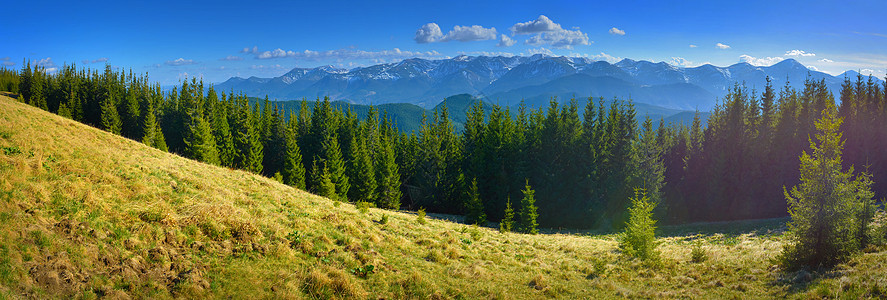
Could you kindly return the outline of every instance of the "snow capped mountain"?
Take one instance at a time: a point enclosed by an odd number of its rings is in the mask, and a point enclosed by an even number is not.
[[[327,66],[312,68],[295,68],[278,78],[234,77],[216,86],[221,90],[243,91],[246,95],[261,97],[268,96],[282,100],[291,99],[329,97],[334,100],[343,100],[358,104],[411,103],[431,108],[448,96],[466,93],[505,103],[516,103],[522,99],[542,104],[555,95],[560,98],[593,96],[631,98],[636,102],[663,106],[671,108],[708,110],[736,84],[744,84],[751,89],[763,90],[768,75],[777,89],[788,83],[791,87],[802,88],[805,79],[824,81],[835,93],[846,75],[855,81],[856,71],[850,71],[838,76],[811,70],[793,59],[788,59],[768,67],[753,66],[747,63],[739,63],[726,67],[719,67],[708,64],[691,68],[679,67],[662,62],[658,63],[625,59],[615,64],[578,57],[557,57],[538,54],[529,57],[513,56],[472,56],[462,55],[448,59],[433,60],[413,58],[398,62],[355,68],[350,70]]]

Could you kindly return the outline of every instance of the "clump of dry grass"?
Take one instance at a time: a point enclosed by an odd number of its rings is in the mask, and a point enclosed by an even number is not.
[[[522,235],[429,218],[418,219],[418,215],[336,203],[253,174],[194,162],[0,97],[0,150],[0,171],[0,249],[0,298],[91,298],[101,296],[149,298],[181,297],[238,298],[515,298],[612,298],[616,297],[669,298],[754,298],[841,295],[879,298],[887,289],[884,249],[861,255],[839,268],[840,276],[821,276],[802,286],[773,280],[782,273],[769,262],[783,248],[781,233],[755,229],[737,233],[720,230],[736,224],[694,225],[670,229],[692,231],[659,239],[663,265],[655,269],[619,256],[615,234],[560,234]],[[704,264],[690,263],[692,245],[702,245],[708,257]],[[350,271],[370,265],[374,266],[372,275],[360,276]]]

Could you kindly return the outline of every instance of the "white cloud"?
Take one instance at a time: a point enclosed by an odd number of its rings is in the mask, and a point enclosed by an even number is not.
[[[110,59],[106,57],[104,57],[93,60],[82,60],[82,64],[102,63],[106,62]]]
[[[444,42],[449,41],[460,41],[462,42],[488,40],[495,40],[497,36],[497,32],[495,28],[485,28],[479,25],[465,26],[459,26],[457,25],[439,40]]]
[[[587,34],[582,32],[578,29],[574,30],[563,30],[538,34],[526,40],[525,43],[532,46],[549,45],[555,48],[570,49],[574,46],[583,45],[590,45],[589,39]]]
[[[864,76],[880,76],[884,74],[884,72],[880,70],[865,68],[867,69],[862,69],[858,72]]]
[[[250,69],[257,70],[280,70],[285,68],[279,64],[274,64],[276,65],[254,65],[250,66]]]
[[[38,66],[43,67],[48,69],[49,68],[54,67],[57,65],[52,61],[52,57],[48,57],[44,59],[40,59],[37,63]]]
[[[594,55],[590,55],[586,53],[576,53],[572,52],[567,56],[572,57],[579,57],[588,58],[595,61],[606,61],[611,63],[615,63],[623,59],[620,57],[615,57],[610,55],[603,52]]]
[[[515,40],[511,38],[504,34],[502,34],[499,43],[496,45],[499,47],[508,47],[513,46],[516,42]]]
[[[15,62],[9,61],[3,61],[2,64],[4,66],[11,66],[15,65]]]
[[[697,45],[693,44],[690,44],[689,47],[692,48],[697,48]]]
[[[196,62],[192,60],[188,59],[187,60],[183,58],[179,58],[171,61],[166,61],[165,64],[169,66],[179,66],[196,64]]]
[[[541,14],[536,20],[518,23],[509,28],[513,35],[536,34],[523,43],[535,46],[548,45],[554,48],[565,49],[572,49],[573,46],[584,45],[589,45],[590,42],[587,34],[580,31],[578,27],[574,27],[573,30],[564,29],[560,24],[554,23],[551,19]]]
[[[496,57],[500,56],[507,57],[512,57],[516,55],[514,53],[506,52],[497,52],[477,51],[469,52],[459,51],[458,54],[472,56],[479,56]]]
[[[742,55],[739,57],[739,61],[748,63],[754,66],[771,66],[785,59],[781,57],[775,57],[757,58],[747,55]]]
[[[257,59],[290,57],[295,59],[306,60],[338,60],[338,61],[359,59],[374,60],[378,62],[385,62],[395,59],[401,59],[421,57],[443,57],[438,51],[405,51],[395,47],[391,50],[369,51],[350,49],[329,50],[325,51],[306,50],[298,52],[278,48],[272,51],[259,52],[256,57]]]
[[[721,49],[727,49],[732,48],[728,45],[720,43],[717,43],[715,46],[716,48]]]
[[[429,43],[437,41],[444,36],[438,24],[434,23],[427,23],[417,30],[415,36],[414,40],[418,43]]]
[[[445,36],[442,32],[438,24],[434,23],[427,23],[417,30],[414,39],[418,43],[446,42],[451,41],[463,41],[461,42],[488,40],[495,40],[498,34],[495,28],[485,28],[479,25],[465,26],[454,26]]]
[[[9,61],[10,59],[10,57],[8,56],[5,57],[1,58],[0,57],[0,61]]]
[[[693,62],[681,57],[671,57],[671,60],[666,62],[675,66],[684,67],[689,67],[693,65]]]
[[[520,34],[528,34],[550,32],[559,31],[563,30],[560,24],[555,23],[547,17],[543,15],[541,15],[535,20],[514,24],[510,29],[513,35]]]
[[[813,71],[819,71],[819,69],[814,66],[810,65],[812,66],[807,66],[807,68]]]
[[[238,56],[230,55],[219,59],[221,61],[236,61],[243,60],[243,58]]]
[[[835,61],[828,59],[824,58],[817,61],[820,61],[818,62],[827,63],[832,63]]]
[[[55,67],[51,67],[49,68],[45,68],[44,71],[48,73],[53,73],[57,71],[59,69]]]
[[[252,47],[254,48],[250,48],[246,47],[244,48],[240,51],[241,53],[256,54],[258,53],[258,49],[257,46]]]
[[[627,33],[623,30],[621,30],[615,27],[612,27],[609,31],[610,34],[623,36]]]
[[[296,53],[292,51],[286,51],[279,48],[276,49],[271,51],[265,51],[257,54],[256,58],[261,59],[278,58],[282,58],[296,55]]]
[[[783,55],[786,56],[796,56],[811,57],[816,55],[813,53],[808,53],[802,50],[800,50],[794,49],[796,50],[785,51],[787,52]]]
[[[615,57],[607,54],[603,52],[599,52],[601,53],[597,55],[593,55],[589,56],[589,58],[600,61],[606,61],[610,63],[615,63],[621,60],[623,58],[619,57]]]
[[[542,47],[534,49],[535,48],[528,49],[528,53],[531,55],[540,54],[551,56],[555,56],[555,54],[549,49]]]

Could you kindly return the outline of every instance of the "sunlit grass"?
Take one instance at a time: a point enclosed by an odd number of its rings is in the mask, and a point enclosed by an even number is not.
[[[445,221],[431,214],[421,218],[410,212],[396,212],[332,202],[260,176],[199,163],[141,145],[2,97],[0,104],[0,149],[14,149],[0,153],[0,276],[0,297],[83,298],[127,295],[142,298],[193,297],[272,298],[570,298],[675,298],[882,297],[887,289],[887,252],[876,248],[831,272],[808,274],[784,274],[770,261],[782,248],[785,219],[665,227],[660,230],[662,260],[655,265],[627,258],[618,252],[615,233],[591,233],[523,235]],[[706,259],[693,261],[693,249],[704,252]]]

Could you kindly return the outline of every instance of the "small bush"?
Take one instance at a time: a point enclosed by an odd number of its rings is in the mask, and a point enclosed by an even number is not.
[[[360,201],[356,203],[356,208],[357,208],[359,212],[364,213],[364,214],[367,213],[369,208],[374,207],[374,206],[372,203],[364,201]]]
[[[694,263],[699,263],[703,262],[707,260],[707,254],[705,250],[698,246],[692,248],[691,253],[691,261]]]
[[[425,220],[426,214],[425,210],[424,208],[420,208],[417,213],[417,221],[419,224],[426,225],[427,223],[426,218]]]
[[[381,220],[380,218],[379,224],[383,225],[387,224],[389,219],[388,215],[382,215]]]
[[[635,196],[631,199],[632,205],[629,211],[629,219],[626,225],[626,229],[619,237],[619,248],[624,254],[644,260],[657,260],[659,252],[655,249],[658,245],[655,236],[656,222],[653,218],[653,211],[657,204],[651,201],[643,189],[635,189]]]

